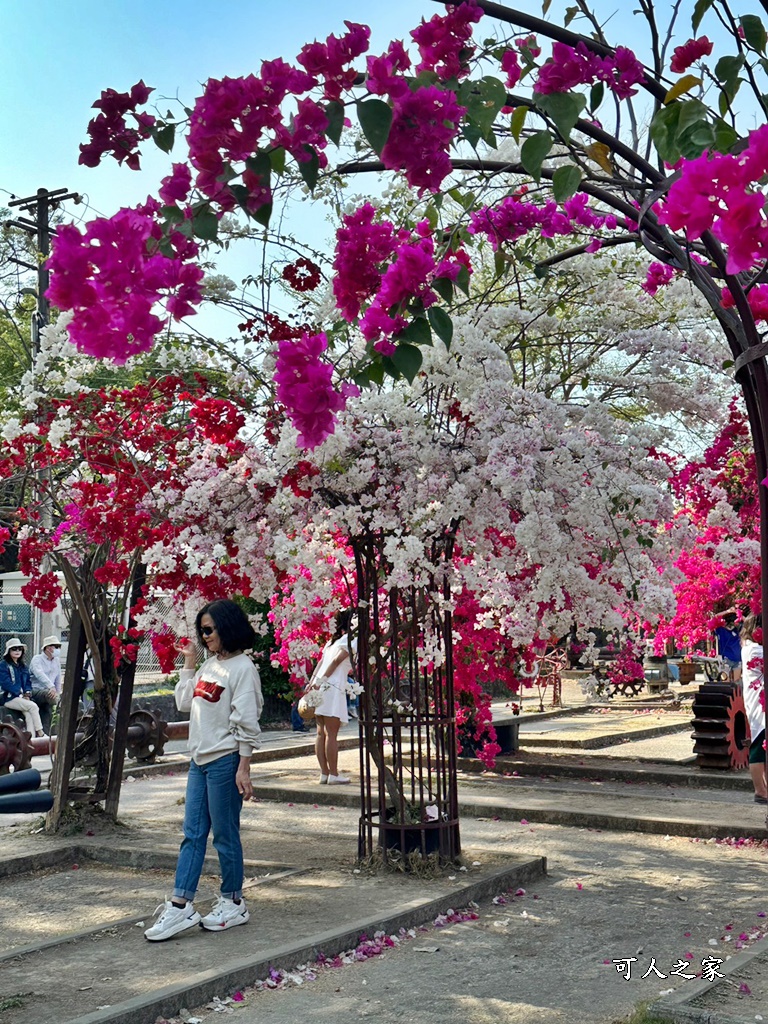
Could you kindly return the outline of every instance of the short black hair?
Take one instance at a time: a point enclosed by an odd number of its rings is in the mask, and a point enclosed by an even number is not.
[[[354,613],[352,608],[338,611],[335,617],[334,623],[333,640],[338,639],[350,630]]]
[[[226,599],[220,599],[207,603],[196,615],[195,625],[198,638],[203,644],[203,635],[201,629],[201,620],[204,615],[208,614],[213,621],[223,648],[226,652],[244,651],[253,648],[256,640],[256,634],[249,620],[239,605],[233,601]]]

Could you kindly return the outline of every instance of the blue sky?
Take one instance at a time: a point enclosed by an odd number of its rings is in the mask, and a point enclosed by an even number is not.
[[[97,169],[78,167],[79,144],[85,140],[92,103],[106,86],[124,91],[140,78],[157,90],[153,97],[177,95],[188,104],[200,93],[200,84],[209,77],[234,76],[258,69],[261,60],[281,56],[292,60],[305,42],[344,32],[344,18],[372,25],[374,50],[442,9],[430,0],[391,0],[359,3],[352,0],[233,0],[221,5],[189,0],[2,0],[0,7],[0,185],[0,204],[8,199],[5,193],[31,194],[39,187],[65,187],[88,195],[94,207],[106,213],[144,199],[166,167],[165,157],[147,158],[145,175],[118,168],[111,159]]]
[[[160,178],[168,172],[172,158],[160,153],[151,143],[145,147],[141,172],[133,172],[108,158],[96,169],[78,166],[79,144],[85,141],[92,103],[106,87],[124,91],[141,78],[156,90],[151,99],[167,110],[160,97],[178,97],[189,106],[201,92],[201,84],[210,77],[235,76],[258,70],[262,60],[280,56],[292,61],[306,42],[345,32],[344,19],[372,25],[371,52],[381,52],[392,38],[402,38],[424,17],[429,18],[443,9],[431,0],[387,0],[383,2],[344,0],[277,0],[231,0],[223,6],[191,0],[0,0],[0,206],[11,197],[31,195],[40,187],[69,189],[85,196],[88,206],[68,204],[63,212],[75,219],[111,214],[120,207],[133,205],[156,193]],[[234,333],[235,318],[210,309],[193,318],[196,328],[213,333]],[[243,249],[220,260],[221,269],[238,282],[254,269]],[[320,244],[332,234],[320,213],[312,229],[312,244]]]

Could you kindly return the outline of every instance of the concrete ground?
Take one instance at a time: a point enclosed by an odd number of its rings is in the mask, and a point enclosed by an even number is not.
[[[243,813],[243,833],[253,884],[247,896],[253,917],[247,926],[216,936],[193,932],[154,947],[143,941],[136,922],[147,919],[170,885],[183,808],[183,751],[169,756],[165,777],[128,769],[118,829],[95,824],[92,836],[53,840],[31,833],[28,819],[0,820],[2,860],[24,855],[28,863],[65,842],[91,844],[106,863],[67,864],[3,880],[0,923],[6,954],[0,954],[0,1022],[26,1024],[46,1016],[54,1022],[152,1024],[157,1020],[217,1021],[219,1013],[233,1011],[244,1024],[267,1020],[287,1024],[311,1017],[346,1024],[368,1017],[381,1021],[615,1024],[643,1000],[677,1002],[683,1020],[768,1019],[762,995],[766,964],[759,945],[768,923],[768,839],[764,809],[753,804],[747,775],[701,773],[690,767],[690,741],[684,730],[660,737],[641,737],[634,726],[624,742],[609,748],[528,749],[506,763],[507,777],[461,773],[463,871],[450,869],[434,880],[356,872],[356,787],[321,788],[303,737],[274,737],[270,746],[294,757],[255,764],[258,800]],[[472,920],[429,919],[410,933],[395,928],[396,946],[363,960],[364,950],[323,967],[312,966],[318,935],[335,935],[356,946],[355,922],[395,919],[395,912],[439,898],[458,910],[471,884],[489,883]],[[135,1007],[133,1017],[120,1007],[163,981],[187,981],[190,996],[209,978],[205,996]],[[705,983],[681,976],[702,972],[702,961],[721,960],[723,971],[739,964],[751,948],[758,951],[736,984]],[[50,999],[68,985],[79,1015],[55,1016]],[[529,880],[493,892],[495,873],[507,867],[529,873]],[[201,899],[215,892],[215,861],[201,886]],[[121,965],[131,991],[119,986],[105,963]],[[355,773],[357,753],[342,753],[342,769]],[[310,946],[299,962],[285,951]],[[613,717],[593,728],[615,733]],[[541,856],[547,858],[547,877],[535,872]],[[88,935],[63,941],[79,929]],[[16,996],[23,1005],[5,1007]]]

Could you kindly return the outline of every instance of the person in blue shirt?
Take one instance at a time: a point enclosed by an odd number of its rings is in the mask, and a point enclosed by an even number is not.
[[[23,712],[27,731],[31,734],[40,737],[45,735],[42,725],[39,709],[31,698],[32,688],[29,671],[24,662],[25,645],[16,636],[6,642],[4,658],[0,662],[0,705]]]
[[[723,625],[717,627],[714,631],[717,643],[718,654],[730,671],[731,678],[735,681],[739,680],[741,676],[741,649],[740,626],[737,622],[737,616],[735,612],[728,612],[723,615]]]

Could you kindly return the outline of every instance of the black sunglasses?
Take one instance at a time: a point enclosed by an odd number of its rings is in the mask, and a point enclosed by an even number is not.
[[[212,635],[216,631],[215,627],[204,626],[200,628],[200,632],[203,637],[208,637]]]
[[[12,652],[15,651],[23,651],[24,647],[15,646],[8,649]]]

